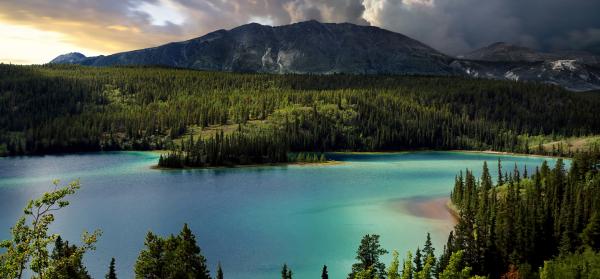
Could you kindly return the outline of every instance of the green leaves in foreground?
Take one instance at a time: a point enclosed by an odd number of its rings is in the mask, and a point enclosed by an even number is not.
[[[6,249],[6,253],[0,254],[0,278],[22,278],[25,268],[31,269],[34,278],[57,278],[66,265],[81,259],[86,251],[95,249],[94,245],[101,233],[97,230],[92,233],[84,232],[82,236],[82,247],[65,245],[69,253],[58,257],[56,253],[51,257],[48,250],[48,246],[56,242],[58,235],[49,233],[48,228],[55,218],[54,213],[70,204],[65,198],[75,193],[80,187],[78,179],[61,188],[59,180],[54,180],[52,190],[43,194],[40,198],[30,201],[24,210],[24,214],[11,229],[12,239],[1,241],[0,248]],[[55,247],[55,250],[63,247]]]

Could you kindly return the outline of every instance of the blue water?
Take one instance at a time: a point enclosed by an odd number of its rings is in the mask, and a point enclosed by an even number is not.
[[[536,157],[508,156],[452,152],[425,152],[378,154],[374,155],[334,154],[329,156],[343,163],[335,165],[280,166],[194,170],[157,170],[149,168],[157,162],[157,154],[140,152],[117,152],[109,153],[35,157],[0,158],[0,240],[9,238],[9,229],[21,214],[27,201],[50,189],[52,179],[56,178],[66,182],[79,177],[83,188],[71,199],[71,205],[57,214],[51,230],[78,244],[82,230],[102,229],[103,234],[97,245],[98,249],[86,255],[86,264],[93,278],[103,278],[111,257],[116,257],[118,276],[132,279],[135,260],[149,230],[162,235],[177,234],[186,221],[194,232],[213,272],[221,261],[226,278],[250,279],[279,278],[280,267],[286,262],[292,269],[296,278],[319,278],[322,265],[327,264],[332,278],[344,278],[350,270],[361,236],[368,233],[380,234],[383,247],[390,251],[396,249],[402,254],[423,244],[426,232],[431,232],[436,250],[441,250],[453,225],[453,219],[428,218],[411,214],[397,205],[407,202],[448,196],[458,171],[467,167],[479,175],[483,161],[488,161],[491,173],[495,176],[497,159],[501,157],[506,170],[512,170],[515,164],[528,166],[530,173],[546,159],[552,166],[555,160]]]

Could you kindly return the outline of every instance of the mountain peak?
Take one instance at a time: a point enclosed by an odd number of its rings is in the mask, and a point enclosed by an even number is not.
[[[61,55],[60,55],[52,60],[50,63],[55,64],[71,64],[76,63],[86,58],[86,56],[78,52],[73,52]]]
[[[310,20],[287,25],[273,27],[256,23],[250,23],[232,29],[213,32],[201,37],[180,43],[172,43],[161,46],[100,57],[90,57],[72,61],[71,63],[95,66],[128,65],[156,65],[216,71],[283,73],[313,73],[317,74],[340,73],[371,74],[387,73],[396,74],[449,74],[450,68],[448,64],[451,59],[426,45],[403,35],[389,31],[381,33],[382,29],[346,23],[342,24],[324,23],[314,20]]]

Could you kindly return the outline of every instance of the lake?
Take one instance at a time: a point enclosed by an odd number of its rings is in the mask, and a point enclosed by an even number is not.
[[[64,183],[79,177],[83,188],[71,199],[71,204],[56,215],[57,219],[51,230],[78,244],[82,230],[102,229],[103,233],[97,245],[98,249],[85,256],[87,266],[93,278],[104,278],[111,257],[115,257],[119,278],[132,278],[135,260],[149,230],[162,235],[177,234],[184,223],[188,223],[194,233],[213,273],[220,261],[226,278],[250,279],[279,278],[282,264],[287,263],[294,272],[294,278],[319,278],[322,266],[326,263],[331,278],[345,278],[350,271],[361,236],[369,233],[381,235],[382,246],[389,251],[396,249],[403,255],[409,249],[413,250],[423,245],[427,231],[431,233],[436,251],[440,252],[455,221],[444,207],[445,198],[450,194],[457,172],[468,167],[480,175],[483,161],[487,161],[495,182],[497,159],[502,159],[505,170],[511,171],[515,164],[528,167],[530,173],[546,159],[552,167],[556,159],[547,158],[455,152],[420,152],[373,154],[332,154],[328,156],[343,163],[332,165],[301,165],[191,170],[159,170],[150,168],[157,163],[157,154],[148,152],[112,152],[104,153],[34,157],[0,158],[0,240],[9,238],[9,229],[21,214],[27,201],[50,189],[52,178],[61,179]],[[384,259],[388,265],[390,258],[388,254]]]

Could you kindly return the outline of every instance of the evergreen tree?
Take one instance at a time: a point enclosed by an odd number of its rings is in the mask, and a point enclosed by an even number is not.
[[[387,272],[387,279],[400,279],[399,266],[399,255],[397,251],[395,249],[392,253],[392,261],[389,266]]]
[[[54,249],[50,257],[51,257],[52,262],[50,270],[45,274],[50,278],[61,278],[84,279],[91,279],[91,278],[83,264],[83,254],[79,253],[78,247],[74,245],[69,245],[68,241],[63,242],[61,237],[58,236],[55,242]]]
[[[385,279],[385,273],[386,271],[385,264],[380,261],[379,257],[388,253],[387,251],[380,246],[379,239],[379,235],[372,234],[374,235],[367,234],[362,238],[361,243],[358,249],[356,258],[359,262],[352,265],[352,271],[347,278],[353,279],[360,271],[364,275],[369,270],[368,274],[372,274],[373,278]]]
[[[107,274],[105,276],[106,279],[117,279],[115,267],[115,258],[111,258],[110,264],[109,266],[109,270]]]
[[[178,236],[171,236],[165,239],[150,232],[146,236],[145,244],[146,248],[141,251],[135,264],[135,272],[136,278],[183,278],[206,279],[210,279],[210,273],[206,265],[206,260],[202,254],[200,249],[196,243],[195,237],[187,225],[188,224],[184,224],[183,228]]]
[[[449,262],[447,266],[441,273],[439,279],[466,279],[470,278],[471,268],[467,266],[464,266],[463,259],[464,251],[460,250],[451,254]]]
[[[222,268],[220,263],[219,261],[217,268],[217,274],[216,279],[223,279],[223,273]]]
[[[412,252],[408,251],[406,257],[406,258],[403,263],[403,268],[401,276],[402,279],[413,279],[413,274],[414,268],[412,264],[413,262]]]
[[[421,252],[419,248],[418,247],[415,253],[414,260],[415,271],[414,269],[414,272],[415,274],[421,271],[423,267],[422,258]]]
[[[328,276],[328,272],[327,267],[325,264],[322,269],[322,271],[321,278],[323,279],[327,279],[329,278]]]
[[[293,276],[292,270],[286,265],[288,264],[284,264],[282,268],[281,274],[282,278],[283,279],[292,279],[292,274]]]
[[[589,222],[583,231],[581,235],[582,240],[583,244],[588,246],[597,252],[600,251],[600,213],[594,213],[590,219]]]

